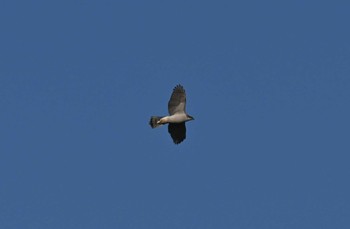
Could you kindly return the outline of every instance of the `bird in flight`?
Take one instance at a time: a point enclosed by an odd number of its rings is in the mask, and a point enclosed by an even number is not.
[[[168,127],[168,131],[172,138],[174,143],[177,144],[181,143],[186,137],[186,129],[185,122],[190,121],[195,119],[186,113],[186,94],[184,89],[182,85],[177,85],[173,90],[172,94],[168,103],[168,108],[169,116],[152,116],[149,123],[152,128],[155,128],[165,124],[169,124]]]

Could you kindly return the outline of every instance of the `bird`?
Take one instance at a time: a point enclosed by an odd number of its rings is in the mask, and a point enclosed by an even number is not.
[[[178,144],[182,142],[186,139],[186,127],[185,123],[188,121],[194,120],[194,118],[186,113],[186,95],[184,87],[178,83],[174,88],[168,103],[168,108],[169,116],[151,116],[149,124],[152,128],[155,128],[163,125],[168,124],[168,131],[174,143]]]

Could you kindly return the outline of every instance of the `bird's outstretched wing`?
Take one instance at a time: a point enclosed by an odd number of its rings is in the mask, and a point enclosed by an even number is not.
[[[186,94],[184,89],[183,86],[179,85],[177,85],[173,90],[171,97],[168,103],[168,110],[170,115],[172,115],[176,113],[183,113],[185,112],[186,102]]]
[[[185,123],[169,123],[168,127],[168,131],[170,134],[172,138],[174,143],[177,144],[181,143],[186,137],[186,128]]]

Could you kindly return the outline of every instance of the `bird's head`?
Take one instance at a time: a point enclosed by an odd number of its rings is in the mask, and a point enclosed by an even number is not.
[[[192,116],[188,115],[187,115],[187,121],[194,120],[194,118]]]

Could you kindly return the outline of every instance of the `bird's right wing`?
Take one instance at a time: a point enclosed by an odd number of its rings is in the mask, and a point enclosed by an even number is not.
[[[185,112],[186,102],[186,94],[184,89],[183,86],[179,85],[177,85],[173,90],[171,97],[168,103],[168,110],[170,115],[172,115],[176,113],[181,113]]]

